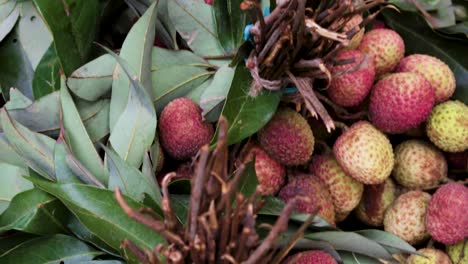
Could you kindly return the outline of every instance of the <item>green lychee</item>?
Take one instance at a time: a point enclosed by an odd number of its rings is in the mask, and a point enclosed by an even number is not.
[[[368,94],[373,84],[375,75],[374,67],[371,58],[370,58],[358,50],[346,50],[337,54],[336,61],[341,61],[354,59],[354,62],[335,66],[331,69],[333,76],[331,84],[327,91],[328,94],[333,101],[339,105],[348,107],[357,105],[363,101]]]
[[[392,30],[382,28],[384,29],[378,29],[372,30],[365,34],[360,44],[358,49],[372,57],[374,61],[376,75],[381,75],[393,71],[396,67],[401,59],[404,57],[405,49],[404,41],[398,33]]]
[[[446,246],[446,251],[449,256],[454,264],[464,264],[468,263],[468,242],[465,238],[465,240],[455,244]]]
[[[314,138],[312,130],[305,119],[298,113],[288,108],[283,108],[278,110],[271,120],[259,131],[258,138],[260,145],[271,157],[282,164],[287,166],[302,165],[309,161],[314,149]]]
[[[392,146],[386,136],[367,121],[360,121],[355,123],[338,138],[335,143],[333,149],[334,154],[339,164],[347,174],[364,184],[378,184],[383,182],[390,176],[394,163],[394,159]]]
[[[428,193],[420,191],[410,191],[399,196],[390,206],[385,213],[384,222],[384,230],[401,238],[411,244],[417,244],[429,238],[429,235],[426,229],[425,222],[426,212],[427,206],[431,197]]]
[[[320,216],[330,224],[335,226],[335,212],[331,195],[323,181],[313,175],[300,173],[302,174],[292,175],[288,184],[283,187],[279,192],[279,196],[282,200],[287,201],[297,196],[302,196],[310,199],[310,202],[300,201],[297,205],[297,211],[304,213],[313,213],[318,210],[317,214]]]
[[[416,127],[427,119],[434,105],[435,93],[429,82],[421,75],[409,72],[407,73],[398,73],[392,74],[377,82],[371,93],[369,109],[370,117],[373,124],[382,131],[388,133],[402,133]]]
[[[397,72],[412,72],[420,74],[426,78],[435,90],[435,102],[438,103],[448,100],[453,94],[455,90],[456,83],[454,74],[447,64],[432,56],[421,54],[414,54],[402,59],[396,69]]]
[[[426,130],[429,139],[439,148],[447,152],[462,152],[468,149],[468,106],[459,101],[451,100],[438,105],[434,107],[427,121]]]
[[[308,250],[310,251],[306,251],[298,253],[287,258],[284,262],[286,264],[337,264],[337,261],[329,254],[324,251],[318,250]]]
[[[447,163],[442,152],[430,144],[420,140],[408,140],[398,145],[395,149],[395,165],[392,174],[398,183],[405,187],[412,189],[429,189],[436,186],[447,177]]]
[[[437,249],[429,248],[424,248],[419,250],[416,252],[423,254],[424,256],[415,255],[411,255],[407,260],[406,263],[409,264],[452,264],[451,260],[450,260],[449,256],[442,251]]]
[[[187,159],[195,155],[202,146],[209,143],[213,135],[213,129],[212,125],[204,121],[202,115],[202,109],[196,103],[189,99],[181,97],[174,100],[165,106],[160,115],[158,124],[160,140],[163,148],[169,156],[177,160],[182,160]]]
[[[318,156],[314,156],[309,170],[310,173],[319,178],[326,184],[332,197],[336,216],[336,221],[339,222],[345,219],[350,212],[356,207],[361,199],[364,187],[363,184],[354,179],[345,173],[331,153]]]
[[[468,188],[459,183],[449,183],[440,187],[434,194],[429,204],[426,219],[426,225],[429,232],[433,239],[446,245],[455,244],[462,241],[468,237],[468,219],[467,215],[468,209]]]
[[[390,177],[384,183],[373,185],[365,185],[362,198],[359,204],[356,209],[356,215],[359,220],[368,225],[376,227],[381,227],[383,224],[384,216],[387,209],[390,205],[396,198],[396,187]]]
[[[283,185],[285,181],[285,171],[284,166],[279,163],[271,158],[264,150],[257,146],[253,146],[250,150],[246,158],[246,161],[251,161],[255,156],[255,162],[254,166],[259,185],[259,190],[261,194],[266,195],[272,195],[276,194]]]

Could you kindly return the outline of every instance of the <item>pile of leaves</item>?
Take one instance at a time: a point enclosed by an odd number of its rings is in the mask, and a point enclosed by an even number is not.
[[[191,258],[204,256],[207,262],[238,255],[238,260],[248,260],[255,252],[279,261],[286,255],[294,244],[297,249],[323,249],[344,263],[378,263],[395,261],[394,255],[416,252],[414,248],[396,236],[379,230],[344,231],[329,225],[319,217],[294,213],[289,205],[274,197],[258,197],[255,191],[258,184],[252,164],[234,165],[238,145],[260,130],[274,115],[282,97],[281,91],[261,90],[251,97],[252,75],[243,62],[250,54],[252,44],[243,40],[245,26],[253,21],[241,7],[241,1],[215,1],[213,7],[198,0],[161,0],[157,2],[146,0],[65,0],[61,1],[39,0],[0,0],[0,88],[2,97],[0,118],[0,263],[136,263],[143,261],[158,263],[160,257]],[[159,184],[156,178],[161,151],[157,137],[157,116],[168,102],[183,95],[200,104],[206,121],[218,122],[218,143],[213,142],[213,152],[205,148],[197,156],[196,178],[171,181],[171,173]],[[216,211],[224,213],[233,198],[248,217],[256,216],[259,221],[242,223],[258,235],[253,244],[236,244],[232,252],[219,251],[215,256],[193,252],[184,231],[202,232],[200,226],[194,229],[191,220],[206,213],[207,221],[212,219],[210,204],[205,201],[199,213],[192,211],[197,180],[215,168],[208,162],[223,157],[218,161],[225,168],[222,181],[235,182],[228,195],[219,191],[208,198],[218,201],[219,197],[226,197]],[[434,33],[423,17],[410,13],[397,14],[393,11],[382,12],[387,24],[402,35],[411,53],[421,52],[431,54],[450,62],[458,79],[457,98],[468,102],[468,62],[459,55],[466,51],[462,41],[467,41],[465,22],[437,29],[445,32],[443,36]],[[154,220],[158,226],[153,228],[141,218],[140,208],[145,218]],[[259,8],[274,7],[274,1],[262,1]],[[269,231],[258,227],[258,223],[269,223],[274,227]],[[183,241],[172,239],[165,230],[172,231]],[[409,7],[407,12],[421,12],[418,8]],[[462,42],[454,42],[445,37],[457,38]],[[453,1],[466,8],[466,3]],[[225,216],[218,221],[231,221]],[[212,247],[207,239],[205,247]]]

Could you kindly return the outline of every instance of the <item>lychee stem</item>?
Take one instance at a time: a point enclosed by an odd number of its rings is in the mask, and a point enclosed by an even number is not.
[[[337,121],[334,122],[335,127],[341,128],[340,129],[344,132],[346,131],[350,128],[347,125],[341,122]]]

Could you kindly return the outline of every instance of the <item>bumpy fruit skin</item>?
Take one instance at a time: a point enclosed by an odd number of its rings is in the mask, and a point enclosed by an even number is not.
[[[441,181],[447,177],[447,163],[443,154],[436,148],[430,144],[420,140],[408,140],[398,145],[395,149],[395,165],[392,174],[398,183],[405,187],[412,189],[429,189],[438,185]]]
[[[338,138],[335,143],[333,149],[334,154],[338,162],[345,172],[352,177],[362,183],[367,184],[378,184],[383,182],[390,176],[394,163],[394,156],[392,146],[386,136],[367,121],[360,121],[355,123]]]
[[[447,152],[462,152],[468,149],[468,106],[461,102],[453,100],[445,102],[434,107],[428,119],[426,127],[426,131],[429,138],[437,147]]]
[[[405,47],[403,39],[395,31],[388,29],[374,29],[365,34],[360,44],[358,49],[367,54],[373,57],[376,74],[377,76],[391,72],[395,69],[399,62],[404,57]]]
[[[332,100],[339,105],[347,107],[357,105],[363,101],[368,94],[373,84],[375,76],[374,67],[371,58],[370,58],[358,50],[347,50],[339,53],[336,57],[337,62],[350,59],[354,59],[355,62],[336,66],[331,69],[333,76],[331,84],[327,91]]]
[[[320,250],[311,250],[309,251],[301,252],[291,256],[287,258],[284,262],[286,264],[337,264],[337,262],[332,256],[325,252]]]
[[[167,105],[165,107],[160,115],[158,123],[160,140],[163,148],[169,156],[177,160],[182,160],[187,159],[195,155],[202,146],[210,142],[213,135],[213,129],[212,125],[203,121],[200,107],[190,99],[181,97],[172,101]]]
[[[451,70],[446,64],[437,58],[428,55],[418,54],[414,54],[402,59],[396,69],[397,72],[411,72],[420,74],[426,78],[435,90],[435,99],[436,103],[444,102],[452,96],[455,90],[456,84],[454,73]]]
[[[456,183],[449,183],[440,187],[434,194],[429,204],[426,219],[426,225],[429,232],[433,239],[446,245],[451,245],[459,242],[468,237],[468,218],[466,214],[468,211],[468,188],[462,184]]]
[[[395,73],[384,78],[377,83],[371,93],[369,111],[372,123],[381,130],[387,133],[402,133],[416,127],[427,119],[434,105],[435,92],[428,81],[421,75],[413,73]]]
[[[390,206],[385,213],[384,222],[384,227],[385,231],[389,232],[401,238],[411,244],[417,244],[430,237],[425,226],[426,208],[431,198],[430,194],[420,191],[410,191],[399,196]]]
[[[298,174],[291,177],[289,183],[282,188],[279,193],[279,197],[286,202],[297,196],[301,196],[309,198],[311,202],[299,201],[297,204],[297,211],[304,213],[313,213],[318,209],[317,214],[327,221],[330,225],[335,225],[335,212],[331,195],[323,181],[313,175],[307,174]]]
[[[359,220],[366,224],[370,226],[379,227],[383,226],[383,222],[385,213],[387,209],[392,203],[396,197],[396,187],[394,183],[390,177],[385,182],[380,184],[374,185],[366,185],[364,188],[363,196],[359,204],[356,209],[356,215]]]
[[[454,264],[464,264],[468,263],[468,241],[464,240],[456,244],[446,246],[446,251],[449,256]]]
[[[437,249],[429,248],[424,248],[417,251],[417,252],[422,254],[425,256],[412,255],[408,258],[406,263],[409,264],[452,264],[451,260],[450,260],[449,256],[442,251]]]
[[[284,108],[278,110],[271,120],[258,132],[258,139],[261,147],[274,159],[284,165],[289,166],[301,165],[309,161],[314,149],[314,138],[312,130],[305,119],[298,113],[288,108]]]
[[[312,162],[309,168],[310,173],[319,178],[326,184],[332,197],[336,216],[336,221],[339,222],[345,219],[350,212],[357,206],[362,196],[364,187],[363,184],[357,181],[345,173],[331,153],[312,157]]]
[[[283,185],[285,181],[285,171],[284,166],[279,163],[271,158],[264,150],[257,146],[252,147],[247,156],[246,161],[252,161],[255,155],[255,162],[254,166],[256,174],[259,184],[259,190],[261,194],[266,195],[273,195],[277,193]]]

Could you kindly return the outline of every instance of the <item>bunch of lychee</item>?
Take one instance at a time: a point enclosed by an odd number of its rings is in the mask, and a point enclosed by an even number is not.
[[[275,196],[286,201],[297,196],[306,196],[308,202],[300,202],[295,209],[302,213],[316,213],[334,227],[342,222],[360,220],[354,225],[380,227],[413,245],[421,246],[421,253],[429,255],[433,262],[421,262],[417,256],[409,258],[407,263],[445,263],[450,258],[443,252],[433,248],[423,248],[431,238],[437,246],[445,245],[454,264],[457,258],[466,258],[466,240],[468,236],[468,189],[465,185],[468,173],[468,105],[452,98],[456,87],[455,75],[446,63],[432,56],[421,54],[405,55],[405,43],[396,31],[380,28],[366,33],[362,38],[354,41],[354,49],[344,49],[335,56],[336,66],[331,68],[332,80],[325,93],[328,97],[333,109],[366,110],[368,118],[339,120],[341,130],[323,138],[314,135],[323,135],[323,127],[300,110],[302,105],[284,101],[269,122],[245,143],[238,144],[235,148],[242,148],[242,160],[253,161],[260,194]],[[185,166],[185,171],[201,146],[209,143],[214,133],[214,126],[205,121],[200,107],[189,98],[178,98],[167,105],[159,115],[158,134],[163,151],[171,161]],[[300,263],[311,263],[309,259],[333,259],[323,251],[310,251],[289,257]]]

